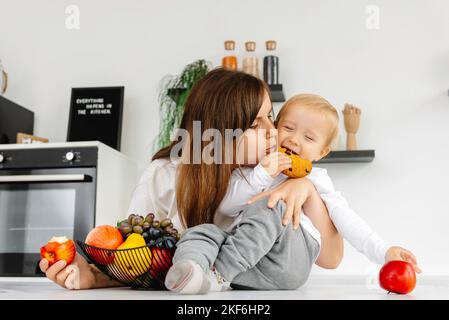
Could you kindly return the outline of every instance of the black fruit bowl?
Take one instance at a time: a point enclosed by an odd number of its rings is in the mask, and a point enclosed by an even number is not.
[[[77,244],[88,259],[92,263],[102,272],[111,278],[125,285],[137,289],[166,289],[164,283],[166,274],[172,265],[172,259],[176,248],[164,248],[154,245],[149,245],[136,248],[115,250],[100,248],[88,245],[80,241],[76,241]]]

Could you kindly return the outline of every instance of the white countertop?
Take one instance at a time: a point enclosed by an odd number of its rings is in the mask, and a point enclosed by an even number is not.
[[[126,155],[122,153],[99,141],[76,141],[74,142],[57,142],[43,143],[21,144],[0,144],[0,151],[11,150],[19,150],[42,149],[65,148],[75,148],[92,147],[96,147],[109,153],[113,153],[117,156],[123,157],[129,159]]]
[[[0,144],[0,150],[5,149],[29,149],[50,148],[73,147],[94,147],[107,146],[102,143],[98,141],[82,141],[78,142],[60,142],[44,143],[22,144]]]
[[[137,300],[205,300],[209,299],[216,300],[306,300],[310,299],[325,300],[343,300],[347,299],[364,300],[382,300],[386,299],[393,300],[434,299],[449,299],[449,276],[434,277],[418,276],[417,286],[411,294],[405,295],[388,294],[377,286],[367,286],[365,277],[361,276],[311,276],[307,284],[298,290],[280,291],[244,291],[234,290],[218,293],[210,293],[206,295],[178,295],[167,291],[145,290],[136,290],[124,287],[87,290],[77,290],[73,291],[62,288],[44,278],[0,278],[0,300],[8,299],[79,300],[92,300],[96,299],[105,300],[124,300],[128,299]]]

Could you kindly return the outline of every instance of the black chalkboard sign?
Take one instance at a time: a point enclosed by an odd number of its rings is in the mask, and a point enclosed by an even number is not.
[[[90,141],[97,140],[117,150],[120,150],[122,121],[124,93],[124,87],[93,87],[91,88],[72,88],[68,129],[67,141]]]

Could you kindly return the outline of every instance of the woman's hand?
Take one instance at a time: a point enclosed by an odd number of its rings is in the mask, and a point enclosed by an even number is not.
[[[66,266],[66,261],[62,260],[58,261],[49,268],[47,259],[42,259],[39,264],[40,269],[45,273],[48,278],[62,287],[69,289],[86,289],[95,287],[96,278],[92,268],[80,254],[76,253],[75,259],[70,265]]]
[[[416,257],[415,257],[413,253],[408,250],[398,246],[392,246],[387,250],[385,259],[386,263],[390,261],[397,260],[409,262],[413,267],[416,273],[421,273],[422,271],[418,266]]]
[[[268,206],[269,208],[273,208],[279,200],[283,200],[286,204],[286,210],[283,217],[283,225],[287,225],[293,217],[293,225],[294,229],[298,229],[300,221],[299,218],[303,204],[306,202],[312,191],[313,185],[307,178],[296,178],[294,179],[289,179],[273,189],[260,193],[250,199],[246,204],[250,204],[269,195]]]

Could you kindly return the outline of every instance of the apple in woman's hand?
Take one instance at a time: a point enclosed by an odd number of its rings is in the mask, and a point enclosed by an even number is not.
[[[381,269],[379,275],[379,282],[381,287],[387,291],[396,293],[401,294],[406,294],[411,292],[415,288],[416,284],[416,275],[412,265],[410,263],[403,261],[396,260],[386,263]]]
[[[48,243],[40,249],[40,253],[42,258],[46,259],[48,262],[48,267],[60,260],[65,260],[68,265],[72,263],[75,257],[76,251],[74,241],[65,237],[52,237]]]

